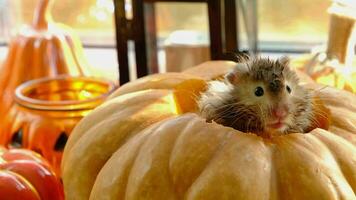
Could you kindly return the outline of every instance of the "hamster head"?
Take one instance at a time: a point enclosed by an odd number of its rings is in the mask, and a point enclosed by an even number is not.
[[[209,121],[214,121],[223,125],[232,127],[243,132],[270,132],[277,133],[302,132],[310,125],[311,101],[311,95],[309,91],[300,86],[296,73],[290,69],[288,65],[289,61],[285,56],[275,61],[263,58],[256,58],[237,64],[233,71],[227,74],[224,81],[214,81],[210,82],[207,91],[201,95],[199,102],[200,114]]]

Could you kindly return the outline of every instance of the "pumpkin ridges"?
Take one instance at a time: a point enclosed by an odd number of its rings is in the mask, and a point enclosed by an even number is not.
[[[226,134],[232,134],[232,137],[227,137],[219,152],[217,152],[201,174],[188,190],[186,194],[186,199],[263,199],[269,197],[270,187],[270,167],[271,154],[268,146],[264,143],[262,139],[250,134],[245,134],[235,131]],[[222,129],[218,132],[221,133]]]
[[[15,56],[19,50],[18,46],[16,42],[13,42],[9,44],[8,51],[8,55],[10,55],[4,62],[1,67],[3,73],[0,73],[0,93],[5,93],[6,89],[6,87],[8,87],[9,86],[5,84],[8,83],[10,78],[11,78],[11,69],[13,65],[14,62],[16,62]],[[1,110],[4,107],[0,107]],[[4,100],[6,100],[5,98]]]
[[[323,101],[327,108],[328,107],[341,107],[346,108],[352,112],[356,112],[356,104],[355,95],[347,91],[331,87],[318,84],[309,84],[305,86],[312,89],[313,89],[316,96],[317,96]],[[342,102],[340,102],[340,96],[342,96]]]
[[[193,185],[189,185],[189,192],[194,191],[204,199],[221,199],[240,195],[241,199],[261,199],[265,198],[276,199],[294,199],[298,198],[307,199],[314,197],[319,199],[324,197],[330,199],[334,198],[338,195],[342,198],[352,194],[352,189],[342,173],[346,173],[335,161],[342,155],[347,159],[344,154],[353,154],[353,150],[344,150],[348,153],[330,154],[333,149],[325,147],[325,143],[314,136],[307,136],[321,132],[320,128],[306,134],[290,134],[266,139],[250,134],[243,134],[230,128],[227,128],[217,124],[206,124],[203,119],[201,124],[211,128],[205,132],[207,137],[215,134],[224,133],[228,130],[232,132],[230,138],[226,138],[227,143],[221,146],[220,153],[214,154],[209,163],[202,166],[191,166],[191,160],[185,159],[175,163],[171,160],[180,153],[185,154],[198,154],[200,145],[208,145],[203,139],[190,149],[190,152],[184,151],[183,145],[181,149],[171,150],[169,157],[169,174],[156,172],[156,176],[171,176],[163,178],[167,181],[170,177],[173,181],[173,192],[180,197],[184,190],[178,187],[185,182],[173,178],[178,176],[173,169],[179,165],[190,169],[195,167],[203,170],[201,174],[197,169],[198,178]],[[130,152],[139,150],[143,153],[151,149],[160,149],[160,142],[155,145],[146,145],[143,149],[143,145],[131,146],[147,129],[130,138],[121,148],[116,149],[115,156],[111,157],[101,170],[95,181],[96,194],[100,196],[100,184],[108,187],[105,191],[109,192],[116,189],[111,187],[119,187],[126,192],[129,188],[123,189],[130,183],[120,182],[121,186],[105,185],[105,180],[111,180],[115,173],[114,159],[118,159],[120,154],[116,154],[123,148]],[[170,136],[172,129],[164,129],[165,123],[172,122],[184,116],[180,115],[166,120],[146,138],[140,140],[148,141],[153,139],[157,141]],[[140,90],[158,87],[154,84],[145,88],[145,81],[137,85],[130,84],[132,91]],[[159,188],[151,188],[133,188],[131,192],[149,190],[148,193],[159,192]],[[324,137],[330,138],[330,142],[337,146],[340,139],[334,140],[328,136],[338,134],[329,131]],[[183,174],[188,170],[180,169],[182,179],[194,177],[191,173]],[[149,171],[154,166],[155,162],[144,165],[137,164],[136,168],[147,167]],[[134,167],[122,170],[134,174],[130,178],[137,178]],[[182,132],[171,147],[177,148],[178,139],[182,141]],[[192,137],[187,137],[186,142],[190,145],[195,144]],[[352,120],[356,117],[350,110],[346,116]],[[67,186],[66,190],[76,192],[76,187]],[[165,154],[164,159],[167,157],[166,153],[170,148],[166,147],[164,151],[156,153]],[[335,103],[336,107],[345,107],[345,104]],[[186,134],[192,136],[197,132],[193,130]],[[351,165],[346,163],[347,169],[354,170]],[[163,86],[173,90],[172,84]],[[137,125],[141,122],[131,121],[130,123]],[[248,158],[253,164],[247,165]],[[111,174],[104,169],[112,169]],[[331,122],[330,129],[336,126]],[[128,113],[124,118],[132,117]],[[104,116],[101,118],[110,118],[113,116]],[[165,164],[158,169],[165,169]],[[327,107],[333,109],[326,101]],[[161,82],[164,83],[169,82],[169,79]],[[85,123],[97,122],[89,120]],[[355,133],[347,133],[352,137]],[[350,131],[353,126],[348,124]],[[74,148],[70,153],[76,153]],[[314,174],[314,169],[320,170]],[[199,182],[202,188],[197,188]],[[145,78],[148,82],[153,79]],[[162,160],[157,163],[166,163]],[[328,159],[334,162],[329,164]],[[338,98],[342,98],[342,92]],[[342,123],[338,127],[343,128]],[[150,182],[150,180],[141,179],[145,181]],[[106,131],[97,130],[101,133]],[[209,127],[214,126],[216,130]],[[206,188],[207,184],[211,188]],[[120,178],[122,175],[114,178]],[[135,159],[140,160],[137,156]]]
[[[302,145],[304,140],[309,143],[309,142],[313,142],[308,145],[309,148],[315,148],[309,150],[310,154],[314,156],[317,154],[313,153],[313,152],[317,151],[315,149],[316,148],[320,147],[321,142],[317,141],[317,139],[313,136],[308,136],[308,134],[304,135],[300,134],[292,134],[287,136],[289,139],[286,141],[281,138],[276,138],[276,139],[269,142],[266,139],[263,143],[267,142],[266,144],[275,144],[271,146],[273,146],[277,145],[277,148],[280,150],[278,151],[283,153],[286,149],[287,150],[294,152],[293,154],[297,153],[298,152],[304,152],[306,146],[300,146]],[[234,136],[240,139],[237,140],[241,140],[243,138],[254,138],[262,140],[258,137],[253,135],[244,134],[236,132],[233,134],[237,134]],[[285,165],[283,165],[289,169],[285,169],[283,170],[282,168],[276,169],[283,171],[288,171],[292,169],[294,169],[292,168],[299,165],[295,163],[290,163]],[[281,196],[282,199],[287,197],[291,198],[288,195],[288,191],[284,191],[284,195],[286,195],[287,196]],[[234,143],[235,146],[240,146],[238,147],[242,148],[248,147],[247,142],[246,145],[238,145]],[[172,124],[175,119],[170,119],[166,121],[163,123],[168,123],[168,121],[173,121],[171,122]],[[287,158],[281,159],[283,158],[276,159],[279,160],[288,160],[288,156],[284,156]],[[301,141],[296,141],[294,140],[300,138],[298,139],[307,138]],[[238,152],[242,155],[248,155],[248,153]],[[159,130],[160,132],[164,131],[164,128],[160,127]],[[237,169],[246,172],[246,170],[241,170],[238,165],[235,166],[239,168]],[[329,178],[333,179],[335,178],[335,174]],[[141,152],[143,152],[147,151],[147,149],[142,149]],[[105,178],[101,176],[100,180],[105,180]],[[174,173],[174,171],[170,170],[172,176]],[[288,184],[292,184],[294,187],[293,182],[288,182]],[[237,152],[237,150],[233,151],[226,151],[229,152]],[[266,147],[263,147],[269,149],[269,147],[264,145],[262,145]],[[284,185],[280,187],[287,187],[285,183]],[[220,163],[221,159],[216,158]],[[148,138],[147,140],[152,140],[152,138]],[[249,155],[251,156],[250,157],[256,158],[257,157]],[[303,164],[305,162],[298,162],[296,163],[301,163]],[[110,174],[112,177],[112,173],[107,173],[105,174]],[[294,193],[298,190],[296,189],[295,188]],[[133,138],[131,139],[134,140],[137,136]],[[112,159],[116,159],[113,157],[109,158]],[[189,159],[184,161],[189,162]],[[320,165],[325,167],[325,164]],[[301,145],[297,143],[302,142]],[[303,156],[307,155],[308,154],[303,154]],[[318,160],[319,158],[317,159],[311,159],[314,160]],[[193,131],[189,133],[193,133],[195,131]],[[316,145],[314,144],[319,144],[315,146],[317,147],[313,147]],[[137,158],[135,159],[139,160],[141,159]],[[133,174],[132,177],[136,177]],[[189,175],[185,176],[189,178]],[[330,141],[333,142],[332,138]],[[105,172],[101,172],[100,174],[104,173]],[[267,150],[267,155],[269,154]],[[283,195],[283,190],[281,192]],[[313,132],[317,132],[318,128],[316,131]],[[252,177],[250,176],[245,176],[248,177]],[[218,194],[222,194],[220,193],[215,193]],[[165,126],[163,125],[161,124],[161,126]],[[157,134],[161,134],[163,133],[159,133]],[[315,133],[311,133],[309,134],[313,134]],[[130,144],[126,144],[124,145],[128,145]],[[173,155],[173,151],[172,149],[172,153]],[[256,172],[258,171],[260,170],[256,170]],[[268,178],[265,180],[269,180]],[[287,179],[285,180],[289,180],[291,179]],[[278,178],[282,179],[281,177]],[[99,179],[98,177],[97,182]],[[268,157],[267,160],[269,160]],[[221,125],[216,125],[219,126]],[[158,138],[161,139],[163,138]],[[326,151],[321,151],[324,152]],[[324,162],[326,161],[321,161]],[[255,180],[257,179],[252,179]]]
[[[67,193],[68,198],[80,196],[84,199],[88,198],[93,184],[95,180],[95,176],[99,171],[100,168],[104,165],[107,160],[117,148],[117,146],[121,146],[131,135],[124,135],[120,134],[127,121],[121,121],[115,118],[107,122],[111,124],[103,123],[103,126],[115,128],[117,131],[102,132],[102,135],[96,137],[95,142],[91,136],[90,138],[83,136],[77,143],[78,145],[73,146],[73,150],[78,151],[77,155],[67,157],[67,163],[72,163],[63,166],[63,173],[68,175],[68,176],[73,178],[65,184],[69,185],[73,184],[73,188],[74,187],[78,186],[78,182],[80,185],[80,189],[74,193]],[[68,174],[67,170],[71,170],[72,166],[79,170],[83,176],[74,178],[75,174]],[[139,132],[144,127],[135,129],[134,127],[127,127],[135,130],[129,134],[135,134]],[[87,156],[85,160],[81,157],[89,152],[93,155],[89,157]],[[99,151],[101,146],[106,146],[106,151]],[[101,129],[104,127],[97,127],[90,130],[96,131]],[[110,138],[111,141],[102,142],[106,138]],[[95,151],[96,153],[101,156],[97,157]],[[158,117],[157,121],[161,119]],[[81,148],[80,152],[78,148]],[[98,149],[94,147],[96,147],[100,148]],[[87,167],[90,165],[90,168]]]
[[[49,168],[41,163],[30,160],[15,160],[1,165],[2,170],[8,170],[18,174],[26,180],[28,180],[30,184],[34,189],[41,197],[41,199],[50,199],[55,196],[61,193],[60,188],[58,186],[58,182],[57,177],[53,176]],[[58,196],[58,199],[62,199],[62,198]]]
[[[22,195],[34,195],[38,197],[37,199],[50,200],[48,199],[55,200],[64,199],[62,185],[53,172],[47,161],[46,161],[37,154],[31,151],[23,149],[15,149],[7,150],[3,149],[0,156],[0,173],[3,172],[0,177],[1,181],[0,192],[0,197],[15,199],[26,199],[30,198]],[[7,180],[10,182],[3,182],[10,176],[14,180]],[[17,181],[20,185],[16,185]]]
[[[85,134],[86,130],[90,129],[95,125],[106,119],[101,116],[111,116],[115,114],[119,111],[128,107],[132,105],[136,105],[138,104],[144,107],[160,99],[169,94],[169,90],[161,90],[159,91],[142,91],[135,93],[128,94],[114,100],[104,103],[98,107],[94,110],[77,124],[72,133],[66,144],[66,147],[63,153],[63,162],[65,164],[66,156],[71,149],[74,144]],[[142,98],[137,98],[137,96],[145,96],[145,101],[142,101]],[[96,123],[87,123],[95,120]]]
[[[356,165],[356,154],[352,154],[347,156],[348,157],[344,157],[344,155],[347,155],[350,150],[355,151],[356,151],[356,146],[352,145],[342,138],[339,137],[329,133],[330,132],[320,129],[319,131],[312,135],[317,138],[324,143],[325,147],[329,149],[329,153],[331,153],[336,162],[337,162],[344,177],[350,185],[353,190],[353,191],[356,195],[356,173],[352,171]],[[338,141],[338,143],[342,143],[342,145],[336,145],[335,141]]]
[[[152,129],[157,126],[154,125],[154,127],[151,127],[143,133],[135,136],[135,139],[129,140],[127,144],[126,144],[112,155],[108,161],[99,172],[92,190],[90,194],[90,200],[111,199],[125,199],[126,191],[126,187],[129,175],[133,164],[138,153],[141,148],[141,145],[145,140]],[[108,177],[112,177],[109,180]],[[104,179],[101,178],[104,177]]]
[[[171,176],[171,172],[169,169],[169,159],[176,139],[179,135],[181,131],[184,131],[185,127],[181,125],[182,121],[174,120],[174,123],[169,120],[165,120],[162,128],[162,124],[148,133],[149,134],[144,142],[143,142],[131,168],[126,187],[125,199],[136,199],[140,198],[147,199],[180,199],[175,192]],[[169,134],[162,134],[166,128],[170,130]],[[159,188],[159,192],[152,192]],[[147,133],[145,131],[141,133]]]
[[[30,56],[29,56],[32,51],[32,47],[34,42],[34,38],[23,38],[23,40],[19,42],[19,50],[16,55],[14,59],[15,59],[15,61],[11,67],[13,69],[10,72],[17,75],[19,77],[15,79],[14,78],[10,79],[8,83],[7,82],[8,88],[14,88],[10,90],[14,90],[18,85],[27,80],[28,80],[29,74],[30,73],[21,73],[24,71],[29,71],[25,69],[27,69],[32,66],[28,65],[31,63],[25,63],[27,62],[31,62],[31,60],[29,61]]]
[[[41,163],[45,166],[49,166],[49,165],[45,159],[44,161],[40,155],[32,151],[30,151],[23,149],[12,149],[9,151],[4,148],[3,147],[2,153],[1,151],[0,155],[4,160],[8,162],[18,160],[29,160]]]
[[[93,127],[86,134],[79,138],[77,142],[72,146],[71,151],[78,152],[75,154],[71,154],[65,157],[65,162],[62,168],[63,172],[63,177],[65,184],[78,189],[75,193],[67,193],[66,195],[69,199],[79,196],[85,199],[89,198],[90,191],[94,183],[96,174],[99,173],[99,170],[114,152],[119,147],[128,139],[150,125],[165,118],[175,115],[170,109],[171,106],[168,99],[157,99],[157,102],[147,106],[146,108],[142,108],[139,103],[134,109],[129,107],[125,110],[118,110],[116,114]],[[80,170],[82,174],[87,174],[89,175],[79,177],[71,173],[77,173],[71,170],[72,166]],[[133,98],[142,99],[142,95],[133,96]],[[92,134],[100,130],[101,134],[100,135]],[[130,121],[135,121],[139,124],[131,124]],[[106,147],[105,151],[99,149],[103,146]],[[160,94],[167,94],[165,90]],[[97,153],[101,157],[94,157]],[[152,116],[152,111],[155,111],[155,115]],[[156,109],[160,107],[160,111]],[[124,116],[129,116],[126,118],[122,117]],[[85,156],[86,160],[82,157]],[[72,177],[69,180],[68,177]]]
[[[31,77],[42,77],[48,74],[48,68],[42,69],[41,70],[39,66],[43,66],[45,64],[42,59],[46,52],[45,53],[46,47],[46,43],[47,43],[46,39],[38,38],[34,43],[37,47],[38,48],[34,48],[34,51],[32,61],[32,65],[34,68],[35,69],[31,70],[32,74]]]
[[[333,126],[340,127],[350,132],[351,133],[356,134],[356,117],[355,113],[353,113],[344,108],[339,108],[335,107],[331,110],[332,114],[331,119]]]
[[[211,161],[214,156],[219,152],[226,141],[232,135],[223,133],[219,134],[214,133],[210,134],[209,130],[216,128],[217,127],[209,125],[204,124],[194,128],[199,130],[193,130],[194,134],[191,134],[187,131],[182,131],[175,143],[173,147],[169,162],[169,166],[174,186],[177,193],[181,200],[185,194],[207,167]],[[198,124],[201,119],[192,118],[194,115],[188,114],[183,116],[182,116],[180,120],[187,118],[190,123]],[[209,144],[203,147],[196,146],[200,143]],[[193,167],[197,163],[204,163],[202,164],[198,164],[202,167]],[[193,147],[194,138],[197,145]],[[188,143],[186,142],[187,138],[191,139]],[[185,130],[189,129],[189,125],[187,125]],[[182,166],[182,163],[186,163],[186,164]],[[195,158],[196,155],[199,158]],[[197,151],[196,153],[193,151]]]
[[[348,182],[343,178],[342,173],[338,168],[337,164],[333,156],[321,141],[317,140],[313,135],[314,130],[312,133],[306,134],[291,134],[283,139],[279,139],[278,147],[274,153],[274,162],[278,170],[277,179],[280,197],[282,199],[290,199],[291,196],[294,199],[338,199],[338,195],[341,199],[350,197],[350,188],[345,185]],[[323,184],[326,183],[330,183],[327,181],[332,181],[332,184]],[[299,180],[297,181],[290,181],[292,180]]]
[[[110,95],[109,99],[111,99],[122,95],[139,91],[143,90],[154,89],[172,89],[179,84],[187,80],[192,79],[198,79],[200,78],[192,75],[170,72],[169,73],[159,74],[155,74],[145,77],[140,78],[132,82],[127,83],[122,86],[117,90]]]
[[[66,60],[72,58],[66,56],[64,51],[66,51],[69,49],[64,49],[65,45],[63,45],[58,37],[53,37],[52,40],[53,50],[57,51],[51,55],[55,55],[55,59],[53,56],[52,59],[54,59],[56,63],[55,66],[57,66],[56,70],[57,74],[65,74],[78,75],[75,71],[74,74],[71,70],[70,72],[69,66],[74,66],[74,63],[71,61]]]
[[[204,126],[205,124],[202,119],[197,120],[196,117],[191,117],[195,115],[189,114],[187,114],[187,115],[172,119],[165,120],[164,124],[162,126],[162,122],[160,122],[161,124],[159,129],[157,130],[155,129],[153,134],[158,135],[162,133],[173,134],[172,129],[176,123],[185,119],[184,123],[188,124],[192,123],[196,125],[196,121],[200,121],[200,126]],[[114,175],[113,171],[117,168],[113,168],[113,163],[115,163],[115,159],[118,158],[123,155],[118,153],[114,153],[117,155],[112,156],[106,165],[101,171],[96,180],[96,181],[100,182],[97,184],[101,185],[100,180],[104,181],[108,179]],[[226,134],[222,133],[220,134],[213,131],[212,131],[210,135],[206,135],[207,137],[212,136],[214,136],[214,134],[221,135],[230,135],[227,137],[222,137],[223,143],[230,140],[231,136],[238,138],[241,138],[237,140],[240,140],[245,137],[248,138],[253,138],[253,140],[258,139],[262,140],[256,136],[253,135],[241,134],[236,131],[231,129],[232,128],[225,128],[226,130]],[[185,154],[185,153],[190,151],[188,148],[187,150],[184,148],[188,147],[189,148],[189,145],[192,145],[190,141],[187,143],[185,147],[181,147],[177,152],[173,152],[175,147],[176,149],[178,144],[178,147],[180,142],[177,140],[191,139],[188,137],[181,138],[185,131],[174,130],[176,131],[179,136],[174,143],[174,145],[172,151],[172,155],[176,153],[180,154]],[[172,176],[172,180],[174,180],[175,173],[176,173],[178,172],[173,169],[172,170],[172,165],[176,165],[174,163],[180,164],[184,164],[178,161],[176,162],[172,161],[172,156],[170,156],[169,164],[171,169],[169,170],[170,172],[170,176]],[[182,169],[179,173],[181,173],[181,177],[184,179],[189,179],[191,178],[191,174],[186,174],[187,170]],[[188,128],[189,130],[188,129],[187,135],[192,134],[195,132],[193,131],[188,131],[191,129],[190,125],[178,126],[177,124],[177,127],[181,127],[183,129]],[[159,137],[159,138],[155,139],[155,137],[151,136],[145,140],[149,140],[155,141],[159,140],[166,141],[166,140]],[[190,169],[188,163],[194,162],[194,161],[193,157],[192,159],[184,159],[187,165],[185,168]],[[143,147],[139,147],[137,148],[142,148],[141,153],[144,153],[148,151],[148,149]],[[134,179],[139,176],[136,174],[132,174],[131,172],[130,177]],[[124,145],[129,145],[130,142],[134,141],[136,137],[140,137],[138,136],[134,136],[129,143]],[[204,130],[203,129],[200,135],[196,136],[197,138],[204,134]],[[196,144],[200,145],[200,144],[205,141],[200,142],[196,139]],[[166,126],[167,122],[173,125],[172,127],[168,126]],[[205,130],[211,130],[212,127],[208,126]],[[146,145],[146,147],[150,147],[148,146],[154,147],[158,145]],[[141,160],[139,156],[137,156],[136,160],[140,161]],[[108,166],[111,166],[112,171],[107,171],[110,167]],[[206,168],[204,164],[202,170],[204,171]],[[215,155],[216,149],[212,152],[214,156]],[[152,163],[152,165],[156,166],[158,164],[156,163]],[[135,151],[137,150],[131,148],[130,151]],[[177,190],[177,185],[172,186]],[[142,155],[140,156],[144,158],[148,156]],[[136,164],[139,166],[148,166],[146,165],[142,165]],[[135,171],[135,169],[131,169],[128,171]],[[191,149],[196,149],[194,145]],[[220,146],[221,142],[217,142],[220,144],[217,146]],[[182,184],[182,182],[178,181],[178,183]],[[97,188],[97,192],[101,190]],[[220,127],[222,127],[219,125],[214,125]],[[216,141],[217,140],[212,140],[212,142]],[[178,166],[173,166],[173,168],[177,167]],[[199,129],[196,127],[191,127],[194,128]],[[157,176],[161,176],[163,174],[161,174]],[[193,180],[194,181],[195,180],[194,175]],[[192,187],[190,185],[190,183],[188,187]],[[117,187],[114,184],[113,187]],[[220,159],[214,158],[215,159],[219,160]],[[183,199],[179,197],[178,199]],[[135,195],[139,195],[141,194],[137,194]],[[146,132],[147,130],[143,131]],[[110,188],[113,190],[115,189]],[[157,190],[153,190],[156,191],[157,193]],[[169,155],[171,155],[170,152]],[[197,173],[200,174],[200,172]],[[127,147],[122,147],[125,148]],[[122,150],[117,150],[120,151]],[[104,176],[106,175],[107,177]],[[137,187],[140,188],[142,187]]]
[[[347,141],[354,145],[356,145],[356,137],[354,137],[354,134],[352,134],[349,132],[339,127],[333,126],[331,126],[328,131],[331,132],[336,135],[341,137]]]
[[[6,192],[7,192],[15,195],[10,198],[16,199],[37,200],[41,200],[40,196],[36,190],[25,178],[20,175],[13,172],[9,171],[0,170],[0,183],[1,188],[0,192],[0,196],[5,196]],[[23,191],[19,192],[16,189],[17,186],[21,186],[22,190]],[[2,185],[1,183],[3,183],[6,182],[6,184]],[[2,194],[2,192],[5,192],[5,194]]]

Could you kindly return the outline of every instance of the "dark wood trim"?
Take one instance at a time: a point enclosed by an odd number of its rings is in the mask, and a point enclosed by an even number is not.
[[[225,51],[230,52],[234,52],[239,50],[238,47],[239,46],[238,41],[238,30],[237,23],[238,17],[236,11],[236,1],[234,0],[224,0],[224,29],[225,40],[224,38],[225,44]]]
[[[132,27],[131,26],[133,33],[132,31],[133,38],[135,45],[135,57],[136,61],[137,77],[142,77],[148,74],[147,59],[146,45],[144,15],[144,0],[133,0],[132,3],[133,20]]]
[[[115,15],[116,37],[116,42],[119,66],[118,68],[119,72],[119,81],[120,85],[121,85],[130,81],[129,74],[128,50],[127,43],[127,21],[125,15],[125,5],[124,1],[120,0],[114,0],[115,10]]]
[[[209,0],[143,0],[148,3],[164,2],[179,2],[194,3],[200,3],[198,2],[204,3],[208,1]],[[217,0],[215,1],[219,1],[221,0]]]
[[[213,60],[217,60],[221,58],[222,56],[223,49],[222,40],[222,32],[216,30],[222,30],[221,19],[221,1],[219,0],[208,0],[208,11],[209,25],[210,43],[210,47],[211,59]]]
[[[132,20],[126,19],[125,12],[125,0],[114,0],[115,10],[116,42],[119,63],[120,85],[130,81],[129,77],[128,44],[127,45],[128,40],[133,40],[135,47],[135,57],[136,61],[137,77],[141,77],[146,75],[149,73],[157,73],[158,69],[156,28],[154,3],[159,2],[172,2],[201,3],[207,3],[208,9],[210,44],[211,59],[214,60],[221,59],[225,50],[230,51],[237,51],[238,49],[237,29],[236,22],[237,18],[236,11],[236,0],[132,0],[133,18]],[[224,5],[224,14],[222,12],[222,2]],[[225,16],[222,20],[222,14]]]
[[[146,37],[147,53],[148,65],[149,73],[157,73],[159,72],[158,65],[158,58],[157,37],[156,28],[155,9],[155,5],[152,3],[145,3],[144,6],[144,12],[146,28]]]

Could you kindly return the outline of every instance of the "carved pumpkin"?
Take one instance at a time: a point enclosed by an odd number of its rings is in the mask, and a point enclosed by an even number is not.
[[[114,88],[113,84],[105,80],[83,77],[71,77],[66,75],[62,75],[55,78],[43,78],[30,81],[22,84],[16,89],[15,96],[16,103],[9,111],[8,116],[0,125],[0,129],[4,130],[0,138],[2,143],[6,144],[8,148],[25,148],[30,149],[40,154],[50,162],[56,173],[60,174],[60,164],[63,150],[67,140],[73,128],[83,116],[87,115],[92,109],[101,104]]]
[[[38,8],[35,13],[32,26],[27,26],[13,39],[9,45],[7,57],[0,70],[0,102],[1,100],[0,112],[1,120],[7,115],[8,111],[13,104],[14,96],[14,91],[17,86],[26,81],[42,77],[53,77],[59,74],[82,75],[89,75],[89,66],[84,58],[80,41],[69,29],[63,25],[51,22],[50,16],[48,8],[49,0],[40,0]],[[0,135],[2,134],[0,129]]]
[[[183,73],[151,75],[122,86],[113,94],[111,99],[100,106],[82,120],[74,129],[65,148],[62,166],[62,176],[67,199],[216,199],[354,199],[356,188],[356,97],[350,93],[330,88],[318,91],[318,96],[326,107],[315,108],[322,112],[331,111],[323,117],[328,118],[325,129],[316,128],[305,134],[296,133],[267,138],[252,134],[243,133],[231,128],[214,123],[208,123],[195,113],[196,107],[194,96],[204,89],[205,80],[219,78],[228,68],[229,62],[209,62]],[[316,84],[311,82],[310,87],[317,88]],[[218,68],[225,69],[219,72]],[[214,65],[215,69],[210,70]]]
[[[19,149],[7,150],[4,148],[0,147],[0,195],[1,199],[24,200],[63,200],[64,198],[62,184],[46,161],[34,152],[27,150]]]

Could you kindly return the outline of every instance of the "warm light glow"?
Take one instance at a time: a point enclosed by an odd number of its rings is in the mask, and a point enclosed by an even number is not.
[[[178,114],[179,113],[178,108],[179,105],[176,104],[179,102],[176,102],[173,95],[168,95],[162,99],[164,99],[164,100],[169,102],[169,107],[171,112],[175,114]]]
[[[98,8],[107,10],[109,12],[114,13],[114,5],[112,0],[97,0],[96,5]]]
[[[94,17],[99,21],[106,21],[111,18],[113,13],[114,13],[114,6],[113,1],[109,0],[97,0],[95,6],[92,6],[90,9],[90,15]]]
[[[336,61],[328,63],[328,65],[323,67],[322,71],[326,72],[325,73],[319,72],[314,73],[313,77],[316,82],[327,85],[346,90],[351,92],[356,93],[356,70],[354,66],[345,66],[340,64]]]

